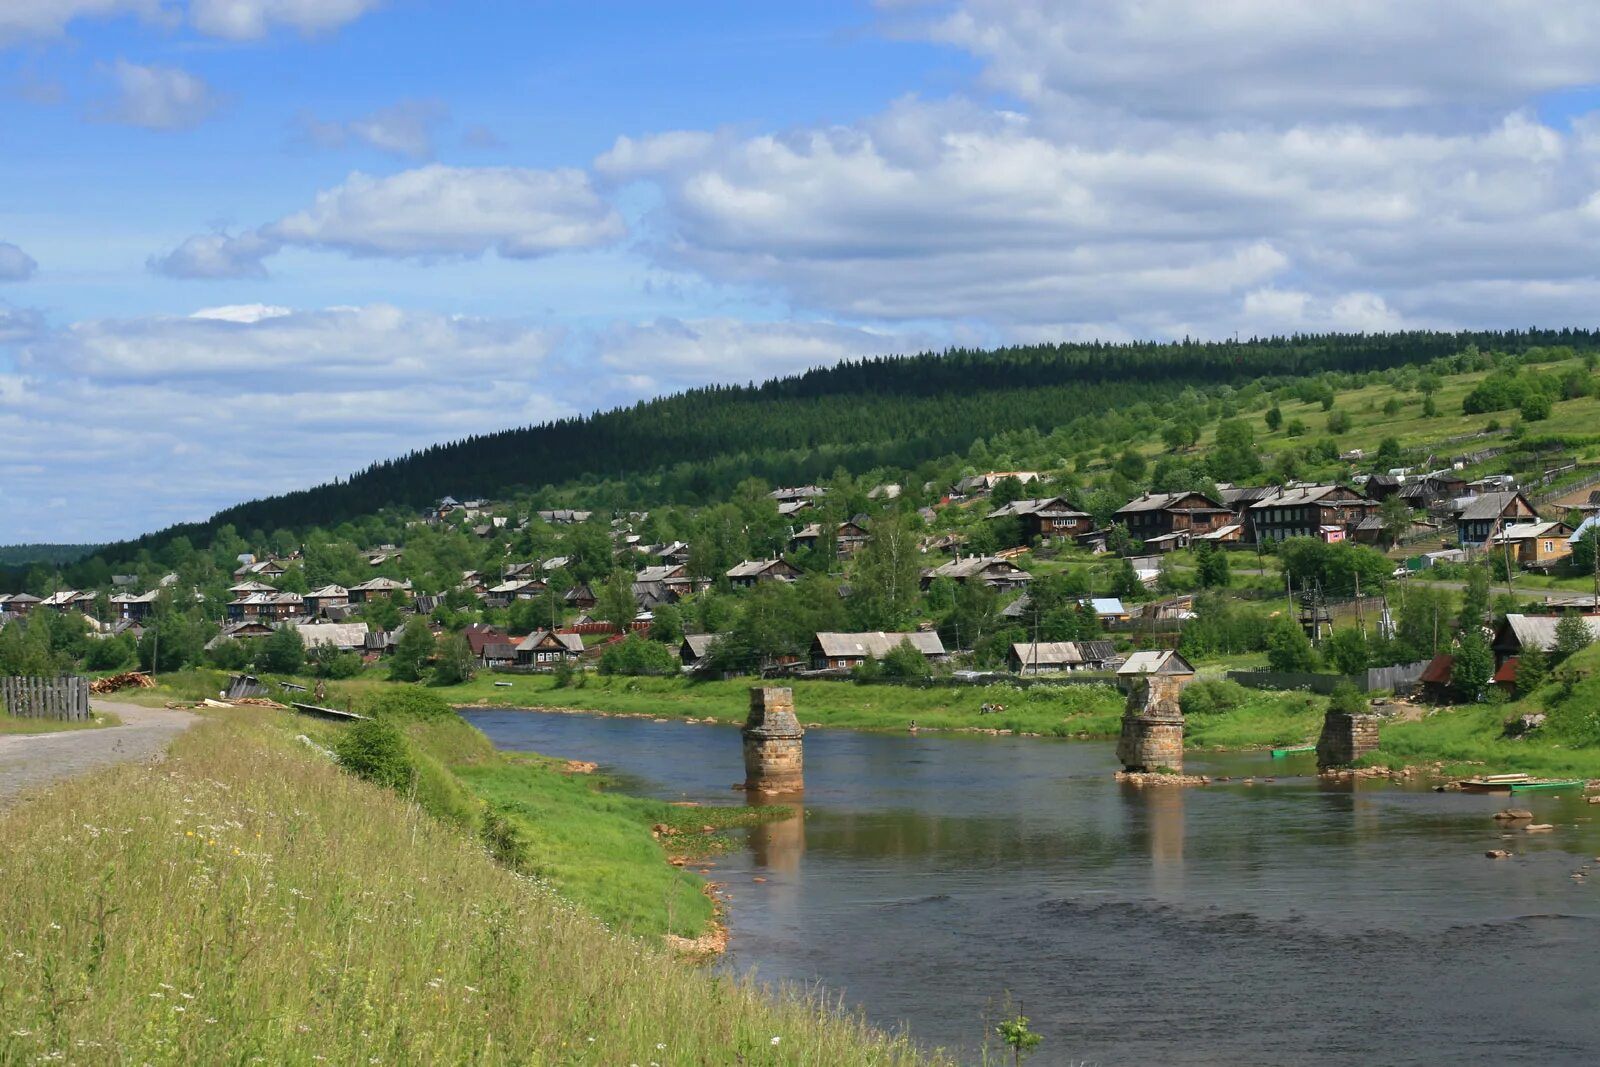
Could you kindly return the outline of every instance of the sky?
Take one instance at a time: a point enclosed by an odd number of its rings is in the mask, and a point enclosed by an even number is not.
[[[862,356],[977,344],[1247,336],[1302,331],[1596,325],[1600,260],[1600,3],[1570,0],[809,0],[802,4],[420,0],[0,0],[0,542],[101,542],[203,517],[231,503],[315,484],[431,443],[607,408],[709,382],[751,382]]]

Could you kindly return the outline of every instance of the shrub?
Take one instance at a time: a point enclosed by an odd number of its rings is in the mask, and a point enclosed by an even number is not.
[[[623,640],[607,647],[601,656],[600,673],[607,675],[661,675],[677,673],[679,666],[678,658],[675,652],[667,646],[634,633]]]
[[[383,719],[372,719],[355,724],[334,746],[342,767],[369,781],[399,791],[407,790],[413,779],[415,768],[406,739],[392,723]]]
[[[909,640],[904,640],[881,658],[883,677],[897,679],[924,679],[931,676],[931,668],[925,656],[912,645]]]
[[[85,655],[85,668],[92,671],[105,671],[120,670],[132,663],[136,654],[135,644],[131,636],[125,633],[109,638],[90,642]]]
[[[1183,690],[1180,700],[1181,709],[1185,715],[1205,716],[1230,711],[1244,704],[1250,697],[1249,692],[1239,683],[1226,680],[1203,680],[1192,683]]]
[[[386,686],[367,696],[362,705],[362,711],[373,718],[383,720],[436,720],[454,717],[456,712],[450,703],[437,694],[424,689],[407,686]]]
[[[1329,708],[1333,711],[1345,714],[1357,714],[1367,711],[1366,701],[1358,689],[1353,685],[1347,682],[1341,682],[1333,691],[1330,697]]]
[[[244,642],[231,638],[220,640],[206,651],[206,660],[208,665],[222,670],[237,671],[245,669],[252,661],[252,649]]]

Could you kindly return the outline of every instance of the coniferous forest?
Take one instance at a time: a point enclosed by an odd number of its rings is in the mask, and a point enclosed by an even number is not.
[[[1174,400],[1183,390],[1257,381],[1269,388],[1285,380],[1330,372],[1360,373],[1432,361],[1475,347],[1514,354],[1536,346],[1595,347],[1596,331],[1568,329],[1298,336],[1219,342],[1053,344],[864,359],[753,385],[705,387],[583,417],[477,436],[378,462],[343,480],[229,507],[203,522],[177,526],[102,550],[104,560],[127,558],[182,535],[203,544],[223,525],[243,530],[329,526],[389,507],[419,508],[445,495],[497,497],[577,483],[609,485],[614,491],[604,505],[702,504],[724,499],[737,483],[752,476],[774,484],[802,484],[842,470],[855,473],[887,466],[910,470],[934,458],[960,453],[985,435],[1029,429],[1046,433],[1088,416]]]

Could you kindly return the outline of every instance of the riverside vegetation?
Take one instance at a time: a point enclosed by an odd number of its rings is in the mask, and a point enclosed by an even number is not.
[[[679,962],[638,930],[661,922],[643,900],[659,892],[683,905],[700,896],[687,876],[654,862],[683,882],[683,891],[636,883],[617,888],[614,906],[594,887],[607,876],[569,857],[589,850],[583,835],[653,845],[641,818],[663,813],[622,800],[595,807],[579,797],[589,787],[538,767],[543,784],[531,791],[544,823],[570,826],[569,840],[528,842],[528,852],[552,859],[524,865],[501,829],[474,831],[483,804],[444,765],[470,765],[491,800],[519,763],[500,760],[460,721],[378,708],[378,723],[401,734],[409,767],[400,790],[360,779],[294,734],[308,724],[269,711],[242,708],[214,715],[176,742],[169,759],[157,765],[129,765],[59,784],[43,799],[0,813],[0,1059],[0,1063],[68,1062],[616,1064],[900,1064],[944,1062],[898,1037],[876,1032],[814,995],[766,990]],[[353,730],[319,724],[316,738],[354,754]],[[378,772],[386,745],[366,739],[369,773]],[[591,897],[581,906],[557,889],[562,883]]]

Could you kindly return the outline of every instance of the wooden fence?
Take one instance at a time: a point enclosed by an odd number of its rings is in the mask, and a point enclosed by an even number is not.
[[[52,719],[70,721],[85,721],[90,718],[89,683],[87,677],[68,677],[50,678],[28,677],[0,677],[0,703],[10,715],[20,718]]]
[[[1344,675],[1265,671],[1228,671],[1226,678],[1249,688],[1281,690],[1304,689],[1324,695],[1331,694],[1341,683],[1348,683],[1363,692],[1393,690],[1398,693],[1411,691],[1429,661],[1420,661],[1412,664],[1369,669],[1362,674]]]

